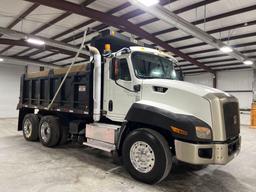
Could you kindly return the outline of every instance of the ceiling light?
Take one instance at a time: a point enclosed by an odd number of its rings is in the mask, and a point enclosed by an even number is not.
[[[37,39],[33,38],[30,38],[26,39],[27,42],[32,44],[39,45],[43,45],[46,43],[44,41]]]
[[[138,1],[140,3],[141,3],[146,6],[148,7],[159,3],[159,0],[135,0]]]
[[[3,62],[5,60],[2,58],[0,58],[0,62]]]
[[[234,51],[233,50],[232,48],[227,46],[224,46],[220,48],[221,51],[225,53],[229,53]]]
[[[253,65],[253,61],[251,60],[245,60],[243,63],[246,65]]]

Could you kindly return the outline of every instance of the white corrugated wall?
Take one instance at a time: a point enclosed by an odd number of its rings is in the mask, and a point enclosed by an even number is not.
[[[19,96],[20,78],[21,74],[24,73],[24,66],[9,65],[5,64],[1,64],[0,67],[0,118],[5,118],[16,117],[18,116],[18,112],[16,108],[18,101]]]
[[[0,118],[9,118],[18,117],[18,112],[16,109],[16,107],[18,103],[20,91],[20,78],[22,74],[23,74],[25,70],[25,66],[16,65],[8,64],[2,64],[1,62],[0,67]],[[28,69],[29,72],[35,71],[39,71],[39,67],[35,66],[29,66]]]
[[[0,67],[0,118],[17,117],[18,113],[16,109],[16,106],[18,102],[20,81],[20,77],[24,70],[24,66],[20,66],[7,64],[1,64]],[[218,72],[217,77],[217,88],[226,91],[252,90],[253,74],[253,70],[238,70],[236,71],[226,71]],[[202,73],[197,75],[189,75],[185,76],[185,81],[201,84],[212,87],[213,86],[212,75],[208,73]],[[240,104],[240,108],[245,109],[249,109],[251,105],[252,99],[252,92],[229,92],[238,98]],[[249,124],[249,114],[241,114],[241,122],[244,124]],[[35,66],[30,66],[27,71],[37,71],[40,69]]]
[[[244,124],[249,125],[250,123],[250,113],[243,110],[246,109],[250,109],[253,98],[252,88],[253,80],[253,70],[249,69],[244,69],[246,70],[242,70],[222,71],[217,73],[217,88],[228,92],[238,98],[241,111],[241,124]],[[185,81],[202,84],[205,85],[212,87],[213,83],[213,77],[211,74],[207,73],[200,73],[202,74],[193,75],[189,75],[185,76]]]

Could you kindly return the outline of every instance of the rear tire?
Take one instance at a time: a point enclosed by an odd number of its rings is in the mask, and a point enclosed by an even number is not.
[[[39,137],[41,144],[47,147],[52,147],[57,145],[60,139],[60,127],[59,118],[58,118],[54,116],[46,116],[42,117],[40,122],[39,129]]]
[[[122,148],[123,162],[127,170],[133,178],[142,182],[149,184],[154,184],[159,182],[169,175],[172,165],[172,156],[171,151],[167,142],[165,138],[159,133],[153,130],[149,129],[141,128],[143,129],[138,129],[133,131],[127,136],[125,140]]]
[[[38,132],[39,120],[37,115],[35,114],[26,114],[28,115],[24,115],[26,116],[24,117],[22,126],[23,130],[23,134],[24,138],[28,141],[37,141],[38,139]]]

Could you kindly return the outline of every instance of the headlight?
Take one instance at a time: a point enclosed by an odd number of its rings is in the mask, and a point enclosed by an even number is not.
[[[200,126],[194,128],[196,128],[196,134],[198,138],[203,139],[211,139],[212,137],[212,136],[210,128],[204,127],[198,127]]]

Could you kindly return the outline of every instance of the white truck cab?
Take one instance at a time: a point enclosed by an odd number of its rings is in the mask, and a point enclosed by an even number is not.
[[[104,106],[105,116],[112,121],[124,122],[133,105],[139,105],[158,110],[162,110],[178,116],[182,116],[187,118],[192,117],[202,121],[206,126],[201,126],[196,127],[196,132],[198,138],[203,140],[212,139],[216,142],[223,142],[229,139],[224,126],[225,123],[223,106],[234,105],[232,114],[226,114],[233,116],[233,122],[228,122],[238,127],[233,136],[239,133],[239,112],[237,99],[231,95],[220,90],[200,85],[197,85],[179,80],[175,70],[175,65],[177,64],[177,60],[171,56],[164,53],[159,50],[136,46],[134,46],[113,54],[114,56],[106,59],[104,71]],[[218,144],[214,145],[186,144],[186,142],[175,140],[175,149],[179,148],[176,152],[177,158],[188,163],[199,164],[211,163],[222,164],[229,162],[232,158],[227,155],[228,145],[223,145]],[[215,158],[204,159],[199,157],[198,150],[199,147],[215,149],[211,153],[217,155]],[[182,127],[178,128],[170,125],[169,129],[176,130],[178,135],[182,133]],[[240,142],[240,138],[238,136],[236,142]],[[159,119],[158,126],[162,123]]]
[[[142,94],[143,82],[147,82],[147,80],[153,79],[157,79],[159,83],[163,79],[173,80],[177,79],[176,71],[174,69],[177,62],[174,58],[160,51],[154,49],[142,47],[130,47],[120,52],[114,53],[115,56],[111,58],[107,58],[104,67],[104,111],[106,111],[106,117],[114,121],[123,122],[127,113],[133,104],[142,100]]]

